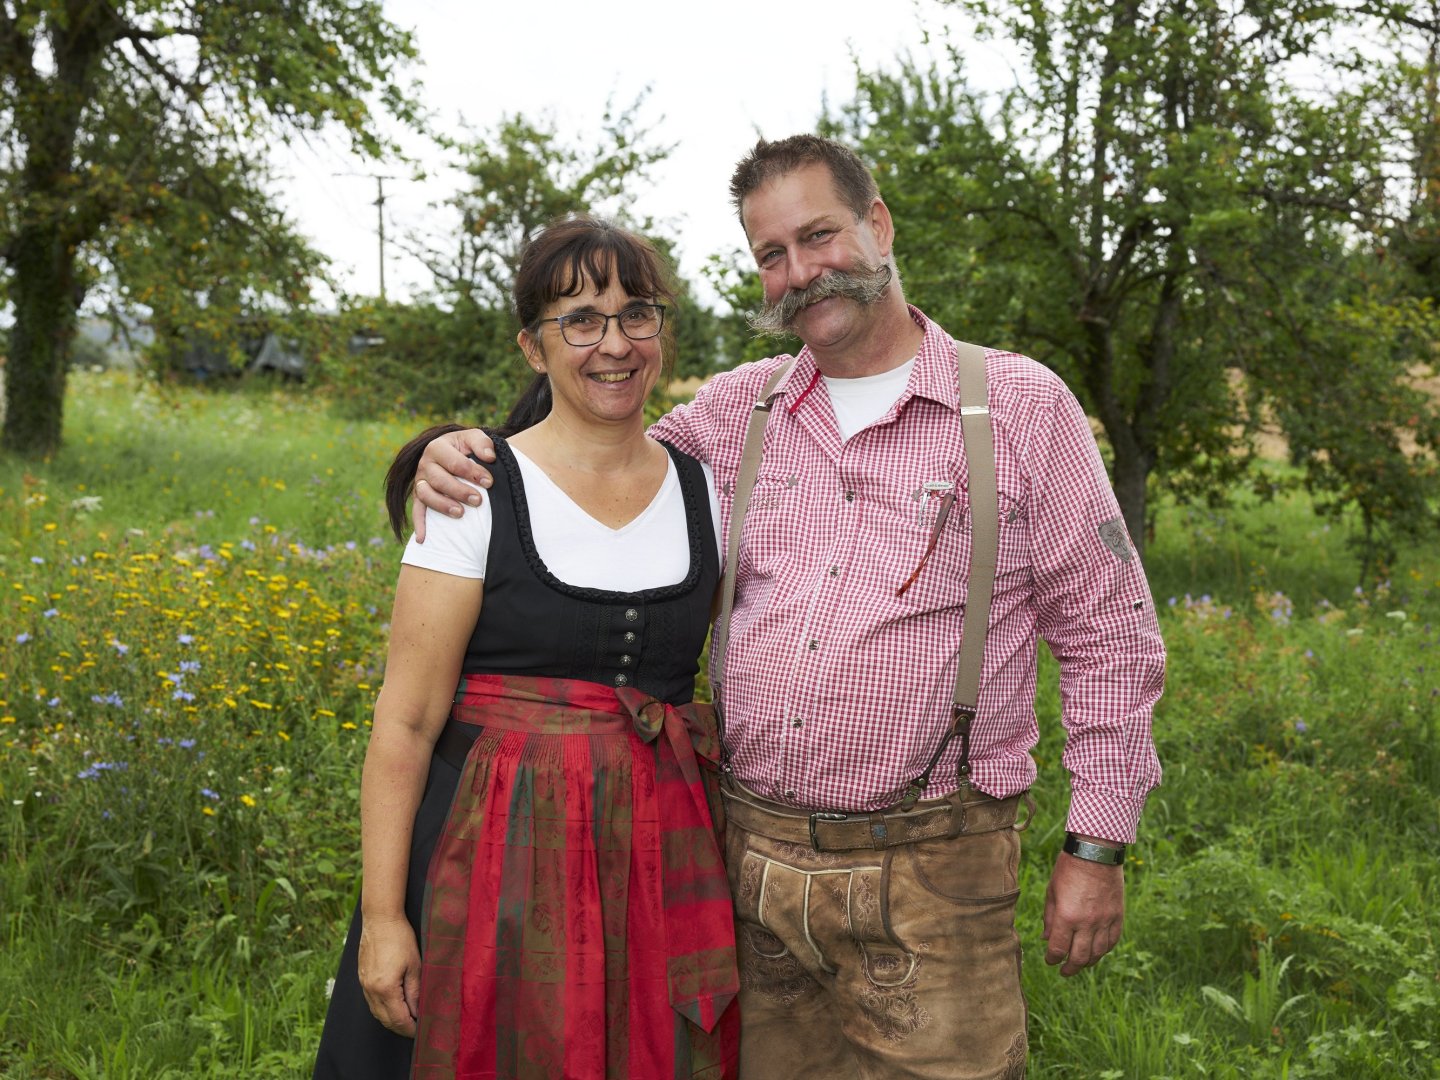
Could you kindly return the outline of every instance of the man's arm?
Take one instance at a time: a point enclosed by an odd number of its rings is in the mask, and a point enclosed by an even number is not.
[[[1150,591],[1082,409],[1068,391],[1058,386],[1048,424],[1041,424],[1028,471],[1034,479],[1031,506],[1037,626],[1059,661],[1066,743],[1063,760],[1073,779],[1068,828],[1081,839],[1116,848],[1133,840],[1146,796],[1161,777],[1150,731],[1152,710],[1162,690],[1165,656]],[[1059,964],[1066,977],[1099,961],[1119,940],[1124,918],[1124,866],[1102,864],[1060,852],[1047,891],[1044,916],[1047,964]]]

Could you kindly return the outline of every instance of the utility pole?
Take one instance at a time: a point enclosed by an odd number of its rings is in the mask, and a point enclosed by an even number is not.
[[[375,202],[377,212],[379,247],[379,293],[382,304],[386,301],[385,271],[385,232],[383,208],[385,201],[385,196],[383,186],[385,180],[393,177],[379,175],[374,176],[377,187],[377,198]]]
[[[377,210],[377,227],[379,247],[379,296],[382,303],[386,301],[385,267],[385,228],[383,207],[386,201],[383,181],[396,178],[391,175],[372,174],[349,172],[331,174],[335,176],[368,176],[376,181],[377,189],[377,197],[373,204]]]

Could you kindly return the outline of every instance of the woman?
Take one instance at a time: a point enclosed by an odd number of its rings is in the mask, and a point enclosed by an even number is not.
[[[495,481],[481,507],[456,520],[431,513],[425,546],[408,545],[396,590],[389,657],[361,783],[363,889],[334,989],[316,1067],[316,1077],[715,1078],[734,1076],[738,1044],[732,923],[724,869],[695,752],[713,760],[718,746],[711,713],[689,703],[719,572],[713,489],[699,463],[645,437],[642,408],[664,365],[664,303],[673,296],[663,264],[649,243],[604,221],[581,218],[551,224],[526,248],[513,287],[521,353],[538,375],[496,443]],[[402,449],[387,478],[387,505],[399,536],[407,490],[428,433]]]

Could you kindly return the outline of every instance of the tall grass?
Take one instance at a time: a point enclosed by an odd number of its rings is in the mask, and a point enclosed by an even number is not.
[[[74,379],[65,451],[43,467],[0,459],[0,1075],[7,1077],[291,1077],[307,1074],[346,917],[358,887],[357,777],[381,661],[397,550],[383,536],[378,478],[412,423],[352,423],[293,393],[162,391],[112,376]],[[1440,1077],[1440,959],[1434,918],[1440,869],[1439,553],[1412,551],[1387,587],[1356,593],[1344,540],[1293,498],[1223,513],[1165,510],[1147,563],[1171,654],[1170,684],[1155,723],[1166,781],[1152,798],[1127,869],[1129,915],[1123,944],[1095,970],[1066,981],[1041,962],[1040,909],[1068,798],[1051,661],[1042,672],[1039,819],[1026,838],[1020,920],[1031,1014],[1032,1076],[1073,1078],[1244,1077]]]

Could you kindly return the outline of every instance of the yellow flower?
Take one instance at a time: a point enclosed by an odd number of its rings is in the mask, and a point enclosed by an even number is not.
[[[341,728],[347,730],[357,730],[357,725],[353,722],[347,721],[342,723]]]
[[[286,742],[291,741],[291,737],[283,730],[278,730],[277,734],[279,738]]]
[[[202,807],[202,813],[207,816],[215,816],[215,811],[210,807]]]
[[[239,797],[240,800],[245,806],[253,808],[257,805],[256,801],[250,794],[243,794]]]

